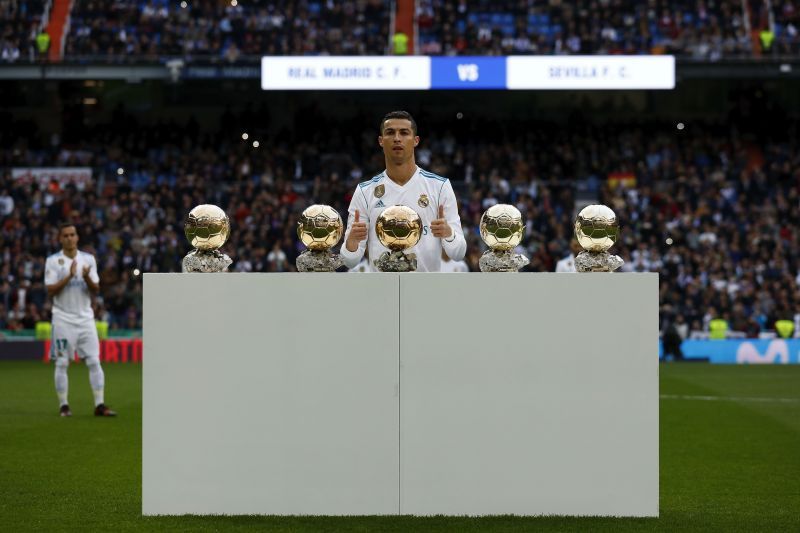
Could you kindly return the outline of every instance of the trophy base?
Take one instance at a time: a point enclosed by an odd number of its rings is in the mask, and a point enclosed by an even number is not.
[[[182,261],[182,272],[187,273],[213,273],[226,271],[228,266],[232,263],[232,259],[227,255],[215,250],[208,251],[202,250],[193,250],[184,257]]]
[[[519,254],[514,254],[511,250],[505,251],[501,251],[487,250],[481,257],[479,261],[479,267],[482,272],[516,272],[521,268],[529,264],[529,260],[526,256]]]
[[[582,251],[575,257],[575,265],[577,272],[613,272],[622,266],[625,262],[618,255],[612,255],[607,252],[596,252]]]
[[[329,250],[318,251],[312,250],[306,250],[297,257],[296,262],[296,267],[299,272],[333,272],[343,265],[343,262],[340,255],[336,254],[332,254]]]
[[[388,251],[383,253],[374,263],[381,272],[411,272],[416,271],[417,265],[416,254],[407,254],[402,251]]]

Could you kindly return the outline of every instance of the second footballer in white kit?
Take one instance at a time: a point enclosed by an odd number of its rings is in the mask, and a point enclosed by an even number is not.
[[[378,270],[374,263],[387,249],[380,242],[375,231],[375,224],[383,209],[393,205],[404,205],[414,210],[420,216],[423,227],[420,240],[409,252],[415,253],[417,258],[417,272],[439,272],[441,268],[441,257],[442,249],[451,259],[459,261],[465,256],[466,244],[461,225],[456,198],[450,180],[416,166],[414,150],[419,142],[416,123],[406,111],[393,111],[383,118],[378,139],[385,155],[386,169],[372,179],[358,185],[352,197],[348,212],[348,224],[340,254],[345,264],[351,269],[361,261],[365,249],[369,248],[373,269]]]
[[[76,351],[89,370],[90,383],[93,391],[96,416],[113,416],[117,414],[104,405],[104,373],[100,364],[100,348],[90,297],[99,290],[99,280],[96,261],[93,255],[77,250],[78,234],[75,226],[69,223],[60,225],[59,240],[62,246],[61,251],[48,257],[45,266],[45,283],[49,295],[53,298],[51,340],[51,358],[55,366],[55,384],[60,406],[60,416],[72,416],[67,399],[68,389],[67,367]]]

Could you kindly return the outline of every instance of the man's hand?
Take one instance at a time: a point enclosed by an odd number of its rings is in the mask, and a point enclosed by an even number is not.
[[[67,286],[72,278],[76,276],[77,272],[77,258],[74,258],[70,266],[69,274],[61,279],[57,282],[50,285],[46,285],[47,292],[49,296],[54,296],[60,293],[63,288]]]
[[[91,267],[87,265],[83,267],[82,271],[83,275],[83,279],[86,284],[89,291],[94,294],[99,290],[99,283],[95,283],[92,279],[90,275]]]
[[[359,210],[355,210],[354,220],[349,232],[346,244],[346,249],[351,252],[355,252],[358,248],[360,242],[366,239],[368,230],[366,223],[360,221],[360,215]]]
[[[452,235],[452,229],[445,219],[444,208],[441,204],[438,209],[438,218],[431,222],[431,228],[433,236],[440,238],[450,238]]]

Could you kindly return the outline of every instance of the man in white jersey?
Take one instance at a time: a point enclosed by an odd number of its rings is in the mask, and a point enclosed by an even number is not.
[[[367,248],[360,262],[354,267],[348,269],[348,272],[355,273],[365,273],[372,272],[371,264],[369,258],[369,252]]]
[[[411,115],[404,111],[393,111],[384,116],[381,122],[378,142],[384,152],[386,169],[372,179],[358,185],[353,195],[348,212],[348,224],[340,254],[345,264],[350,268],[357,266],[368,246],[373,270],[378,270],[374,263],[387,249],[380,242],[375,231],[375,224],[383,209],[393,205],[405,205],[418,213],[423,226],[420,241],[407,252],[416,254],[418,272],[441,272],[441,254],[442,250],[452,259],[458,261],[464,258],[467,243],[464,238],[455,195],[449,180],[420,168],[416,165],[414,151],[419,142],[416,123]]]
[[[62,246],[62,251],[47,257],[45,269],[45,284],[49,295],[53,297],[51,357],[55,365],[55,385],[60,405],[60,416],[72,416],[67,399],[68,389],[67,367],[76,350],[87,366],[95,404],[94,416],[116,416],[104,403],[104,374],[99,361],[99,342],[90,297],[99,290],[99,279],[96,261],[93,255],[78,250],[78,233],[74,224],[66,223],[61,225],[59,232],[59,240]]]
[[[575,260],[576,256],[582,249],[576,240],[573,238],[570,242],[570,254],[566,256],[557,262],[555,270],[556,273],[573,273],[577,272],[575,264]]]

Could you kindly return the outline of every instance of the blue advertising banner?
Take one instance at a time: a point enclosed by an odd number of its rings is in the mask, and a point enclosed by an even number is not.
[[[686,360],[707,360],[712,363],[725,364],[800,364],[800,339],[746,339],[740,340],[727,339],[723,340],[687,340],[683,342],[681,348]],[[664,358],[663,344],[659,342],[659,357]]]
[[[506,57],[483,57],[463,56],[461,57],[431,57],[431,89],[506,89]]]

